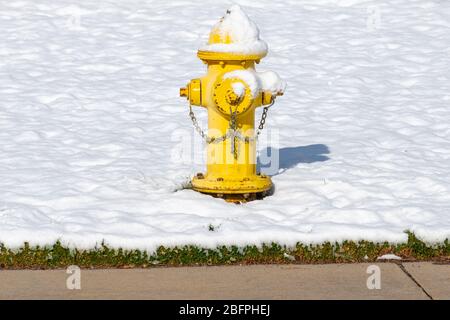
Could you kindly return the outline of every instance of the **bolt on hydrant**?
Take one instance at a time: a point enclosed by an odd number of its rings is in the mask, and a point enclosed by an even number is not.
[[[199,172],[192,180],[193,190],[223,198],[231,202],[248,201],[265,196],[273,187],[270,177],[256,172],[256,146],[257,138],[265,123],[269,107],[273,105],[276,97],[283,94],[285,84],[275,72],[255,72],[255,66],[267,53],[267,44],[259,38],[259,31],[257,27],[239,7],[236,5],[231,7],[213,28],[210,34],[208,44],[198,50],[197,55],[207,66],[207,73],[203,77],[191,80],[186,87],[180,89],[180,96],[187,98],[190,110],[189,114],[196,129],[207,143],[207,170],[205,174]],[[206,108],[208,113],[208,133],[206,134],[200,127],[193,112],[192,106],[201,106]],[[255,133],[255,108],[264,106],[259,125]]]

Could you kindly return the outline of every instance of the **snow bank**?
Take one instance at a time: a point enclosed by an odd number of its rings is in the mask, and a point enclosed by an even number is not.
[[[377,258],[377,260],[402,260],[402,258],[394,254],[386,254],[384,255],[383,255]]]
[[[409,0],[366,1],[347,7],[337,6],[335,1],[278,1],[259,0],[247,9],[264,30],[271,47],[271,55],[263,60],[260,67],[278,72],[290,87],[271,109],[259,141],[260,159],[267,153],[267,140],[279,155],[279,170],[272,172],[276,190],[272,197],[238,206],[183,188],[191,175],[204,170],[203,149],[192,148],[191,139],[199,139],[188,116],[186,101],[178,97],[178,87],[205,71],[195,52],[200,34],[207,33],[215,16],[224,10],[221,2],[201,0],[187,4],[183,1],[76,1],[81,10],[57,10],[74,4],[72,0],[2,1],[0,27],[4,35],[0,43],[0,241],[9,246],[20,246],[25,241],[42,245],[54,243],[57,239],[78,247],[92,247],[104,240],[112,246],[153,250],[159,245],[195,244],[208,247],[224,244],[244,245],[275,241],[287,245],[328,241],[361,240],[401,242],[407,240],[406,229],[430,243],[450,237],[450,80],[449,72],[450,6],[445,1]],[[380,26],[366,27],[371,4],[381,9]],[[206,112],[198,108],[197,116],[201,125],[206,126]]]
[[[241,54],[252,54],[263,55],[267,54],[268,48],[267,44],[259,38],[259,30],[256,24],[251,20],[249,18],[239,5],[233,5],[227,12],[223,18],[213,27],[213,32],[216,32],[220,34],[222,39],[230,38],[232,43],[211,43],[199,48],[203,51],[214,52],[223,52]]]

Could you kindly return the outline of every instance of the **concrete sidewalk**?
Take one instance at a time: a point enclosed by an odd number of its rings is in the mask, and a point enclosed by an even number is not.
[[[243,266],[192,267],[139,269],[81,270],[81,290],[68,290],[66,282],[71,275],[64,270],[42,271],[28,271],[24,270],[12,271],[4,270],[0,271],[0,299],[176,299],[450,299],[450,265],[442,265],[427,262],[419,263],[332,264],[328,265],[265,265]],[[367,280],[377,268],[372,265],[380,267],[380,289],[368,289]]]

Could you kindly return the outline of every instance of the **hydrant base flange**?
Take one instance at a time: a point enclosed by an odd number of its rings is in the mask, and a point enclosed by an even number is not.
[[[194,190],[204,193],[213,194],[227,194],[242,195],[265,192],[271,189],[273,185],[270,177],[263,175],[255,175],[251,177],[246,177],[240,180],[216,178],[202,177],[194,177],[192,180],[192,186]]]

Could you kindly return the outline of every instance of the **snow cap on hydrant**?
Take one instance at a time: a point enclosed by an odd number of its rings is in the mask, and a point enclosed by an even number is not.
[[[240,57],[245,56],[249,58],[260,59],[267,55],[268,48],[267,43],[259,38],[259,30],[255,23],[249,19],[245,12],[237,5],[233,5],[213,28],[209,36],[208,44],[200,48],[198,52],[220,53],[233,54]]]
[[[197,55],[208,67],[206,75],[200,78],[191,80],[186,87],[180,89],[180,96],[186,97],[189,102],[189,115],[195,128],[201,135],[207,144],[207,173],[198,173],[192,180],[192,188],[197,191],[226,199],[228,201],[247,201],[267,195],[273,187],[270,177],[256,172],[256,147],[257,137],[265,124],[269,107],[273,105],[276,97],[282,95],[286,85],[274,71],[256,72],[255,65],[268,53],[267,45],[259,36],[259,31],[256,25],[242,10],[239,6],[233,5],[212,29],[207,44],[199,49]],[[199,125],[192,109],[192,105],[205,107],[208,112],[208,133],[204,132]],[[260,106],[264,107],[257,130],[255,130],[255,111]]]

